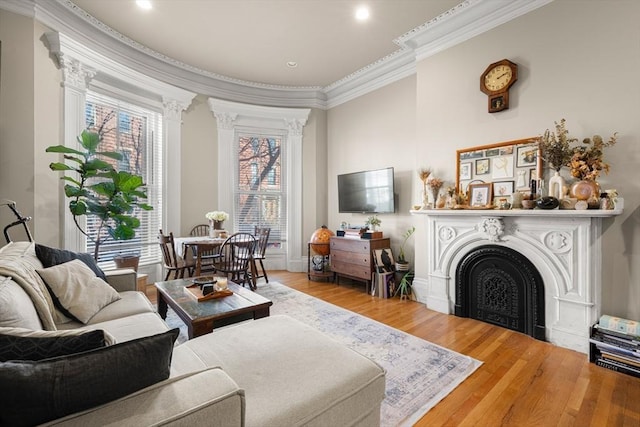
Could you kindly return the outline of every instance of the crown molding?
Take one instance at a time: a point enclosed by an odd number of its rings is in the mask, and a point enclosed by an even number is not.
[[[435,18],[394,40],[400,48],[391,54],[325,87],[291,87],[250,82],[206,71],[175,60],[138,43],[112,29],[81,9],[70,0],[0,0],[0,8],[23,15],[33,17],[55,31],[63,33],[86,47],[127,67],[166,83],[204,95],[220,99],[259,105],[287,107],[306,107],[324,109],[332,108],[411,75],[415,73],[417,62],[492,29],[549,3],[554,0],[466,0]]]

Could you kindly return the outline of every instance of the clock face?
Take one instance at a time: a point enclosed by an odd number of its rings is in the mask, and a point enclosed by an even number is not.
[[[513,78],[512,70],[510,66],[503,64],[496,66],[488,72],[485,76],[484,80],[484,84],[487,89],[491,91],[498,91],[505,88]]]

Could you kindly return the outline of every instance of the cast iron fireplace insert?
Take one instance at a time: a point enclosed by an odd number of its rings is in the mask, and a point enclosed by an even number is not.
[[[456,269],[456,293],[455,314],[460,317],[468,317],[521,332],[540,340],[545,340],[545,314],[544,285],[537,269],[528,259],[518,252],[510,248],[497,245],[486,245],[474,249],[461,260]]]

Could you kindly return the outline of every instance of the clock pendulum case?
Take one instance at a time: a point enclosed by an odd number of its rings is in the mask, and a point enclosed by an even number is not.
[[[505,59],[491,64],[490,64],[480,77],[480,90],[488,96],[488,112],[492,113],[504,110],[509,108],[509,89],[517,80],[517,64]]]

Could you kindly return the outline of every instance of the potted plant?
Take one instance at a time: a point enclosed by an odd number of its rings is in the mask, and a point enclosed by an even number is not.
[[[404,249],[405,245],[410,237],[412,236],[415,231],[415,226],[410,227],[403,235],[403,240],[400,246],[400,250],[396,264],[396,271],[409,271],[409,263],[406,259]]]
[[[381,220],[375,215],[369,217],[365,224],[368,227],[373,231],[376,231],[378,226],[381,224]]]
[[[411,269],[404,273],[395,291],[394,296],[399,294],[401,299],[410,299],[412,292],[412,283],[415,276],[415,272]]]
[[[66,197],[70,198],[69,208],[76,226],[95,246],[93,257],[97,262],[100,245],[109,239],[118,240],[128,240],[135,237],[135,229],[140,226],[140,220],[136,217],[135,209],[152,210],[152,207],[139,200],[147,198],[146,190],[141,176],[117,170],[113,164],[103,158],[119,161],[123,158],[122,154],[114,151],[99,151],[102,135],[98,132],[86,130],[77,138],[83,150],[78,150],[61,145],[47,147],[46,152],[63,154],[66,162],[54,162],[49,165],[51,170],[65,172],[61,179],[67,182],[64,188]],[[95,233],[89,231],[78,221],[81,216],[93,217],[97,220]]]

